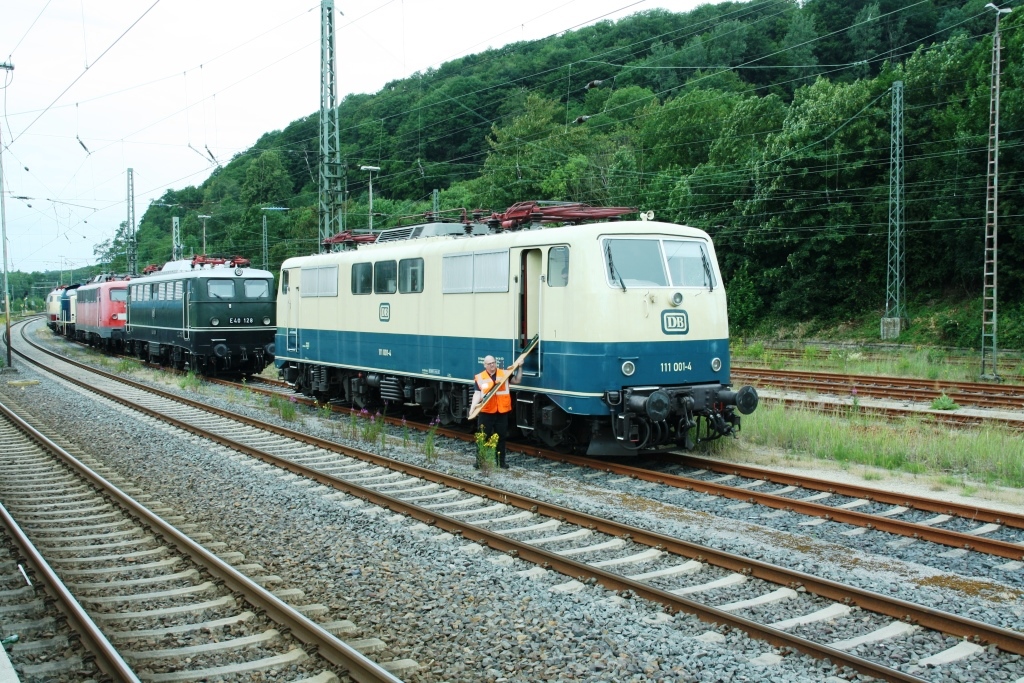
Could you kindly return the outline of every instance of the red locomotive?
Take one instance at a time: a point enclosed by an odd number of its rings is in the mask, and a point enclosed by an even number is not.
[[[75,335],[77,340],[107,351],[120,352],[124,349],[125,326],[127,318],[128,276],[102,274],[97,276],[89,283],[78,288]]]

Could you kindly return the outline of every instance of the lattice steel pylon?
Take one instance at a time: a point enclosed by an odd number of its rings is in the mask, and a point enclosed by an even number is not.
[[[881,338],[886,339],[896,338],[908,323],[905,298],[905,236],[903,192],[904,188],[903,101],[903,81],[895,81],[891,88],[892,109],[891,120],[889,220],[887,274],[886,310],[881,322]]]
[[[183,248],[181,240],[180,221],[179,217],[172,217],[172,260],[179,260],[183,258]]]
[[[981,367],[981,379],[1000,380],[997,369],[998,329],[997,302],[998,298],[997,278],[998,264],[998,162],[1001,50],[1001,42],[999,26],[1002,14],[1009,13],[1010,8],[1000,9],[990,2],[986,7],[996,11],[996,19],[993,41],[991,76],[991,87],[985,222]]]
[[[129,274],[134,275],[138,273],[137,264],[137,254],[135,228],[134,183],[133,178],[133,168],[127,168],[127,220],[126,224],[127,234],[127,262]]]
[[[337,107],[337,83],[334,14],[334,0],[321,0],[321,84],[320,129],[319,196],[319,252],[324,250],[324,240],[342,231],[341,216],[342,193],[341,189],[340,136]]]

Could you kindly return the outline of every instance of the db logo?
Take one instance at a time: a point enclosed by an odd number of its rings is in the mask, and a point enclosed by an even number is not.
[[[662,331],[666,334],[688,334],[688,317],[686,311],[676,310],[667,310],[662,312]]]
[[[390,312],[390,304],[386,303],[381,303],[379,309],[379,318],[381,322],[389,322],[391,313]]]

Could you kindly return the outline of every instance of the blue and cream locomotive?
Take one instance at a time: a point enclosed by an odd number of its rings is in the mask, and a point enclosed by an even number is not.
[[[274,278],[271,272],[249,267],[249,261],[238,257],[220,258],[198,256],[190,260],[173,261],[158,269],[150,267],[145,274],[130,280],[125,337],[128,352],[142,359],[177,368],[193,370],[202,374],[251,374],[261,372],[274,358],[275,313]]]
[[[739,429],[740,415],[755,409],[758,397],[752,387],[731,390],[726,297],[710,237],[696,228],[650,221],[616,221],[543,227],[544,221],[585,221],[590,206],[535,206],[528,218],[502,221],[505,213],[488,221],[436,222],[382,232],[375,242],[344,251],[289,259],[282,264],[278,296],[277,364],[283,377],[308,397],[342,400],[353,406],[416,404],[446,424],[464,422],[483,356],[492,355],[508,366],[537,334],[540,345],[526,358],[522,383],[513,387],[514,425],[545,444],[600,455],[622,454],[671,446],[692,448],[695,440],[730,434]]]

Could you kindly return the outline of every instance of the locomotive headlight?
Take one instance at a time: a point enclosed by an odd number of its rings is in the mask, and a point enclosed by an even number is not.
[[[634,362],[628,360],[622,363],[621,369],[624,375],[628,376],[632,376],[635,372],[636,368]]]
[[[263,318],[263,324],[266,325],[270,325],[271,321],[271,320],[269,316],[267,316]]]
[[[212,326],[218,326],[220,323],[219,318],[211,318],[210,322]]]
[[[670,303],[673,307],[677,307],[682,304],[683,300],[683,296],[681,292],[677,292],[672,295],[670,299]]]
[[[712,359],[711,363],[711,367],[714,372],[720,371],[722,367],[722,363],[721,359],[716,357],[716,358]]]
[[[236,267],[234,271],[235,276],[240,276],[243,274],[243,270],[239,267]]]

